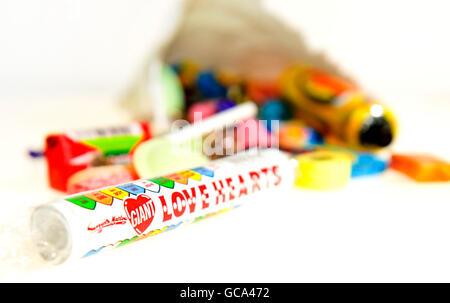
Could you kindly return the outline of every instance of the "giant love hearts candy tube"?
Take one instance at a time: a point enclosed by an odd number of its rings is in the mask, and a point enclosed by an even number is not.
[[[193,222],[202,218],[234,208],[244,202],[248,197],[263,193],[268,190],[291,185],[293,181],[294,161],[278,150],[268,149],[243,152],[232,156],[209,162],[206,165],[151,178],[140,179],[127,183],[71,195],[38,207],[34,210],[31,219],[32,238],[44,260],[57,264],[69,259],[87,256],[98,252],[106,248],[121,246],[176,227],[183,223]]]

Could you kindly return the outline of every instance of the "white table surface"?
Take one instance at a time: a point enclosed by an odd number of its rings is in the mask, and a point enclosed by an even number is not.
[[[450,281],[450,187],[448,183],[419,184],[394,171],[388,171],[381,176],[353,179],[345,189],[328,192],[317,192],[296,189],[266,196],[263,200],[249,200],[240,208],[195,224],[187,225],[129,245],[58,266],[49,266],[40,261],[29,242],[28,217],[32,207],[62,196],[47,186],[45,163],[41,160],[32,160],[25,155],[28,147],[39,147],[48,132],[125,122],[130,119],[117,105],[111,96],[27,96],[2,98],[2,168],[0,175],[2,202],[0,216],[0,281],[17,282],[245,282],[398,282]],[[427,152],[450,160],[449,128],[450,96],[435,97],[398,95],[387,97],[397,102],[392,105],[399,115],[400,133],[393,149],[398,152]]]

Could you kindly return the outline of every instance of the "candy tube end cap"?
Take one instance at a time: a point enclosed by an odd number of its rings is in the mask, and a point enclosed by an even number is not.
[[[31,221],[31,232],[32,240],[42,258],[46,261],[53,264],[59,264],[65,261],[71,254],[72,243],[68,223],[64,216],[59,211],[47,206],[40,206],[32,212]]]

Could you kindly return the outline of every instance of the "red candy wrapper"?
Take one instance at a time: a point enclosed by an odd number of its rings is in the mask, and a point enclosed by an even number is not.
[[[82,130],[48,135],[45,140],[45,157],[47,162],[49,185],[55,189],[66,192],[68,188],[68,181],[71,176],[80,171],[91,167],[116,164],[130,164],[133,151],[139,144],[151,138],[151,133],[149,124],[145,122],[136,122],[130,124],[112,127]]]

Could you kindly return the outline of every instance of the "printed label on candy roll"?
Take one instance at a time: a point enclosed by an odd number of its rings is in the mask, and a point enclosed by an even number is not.
[[[127,184],[117,186],[117,188],[121,189],[131,194],[136,195],[146,192],[144,188],[137,185],[133,183],[129,183]]]
[[[104,156],[108,156],[110,161],[114,161],[116,163],[120,163],[121,159],[127,163],[129,160],[125,157],[130,151],[148,135],[140,123],[132,123],[127,125],[84,130],[72,131],[67,132],[66,135],[72,140],[97,150],[101,151]]]
[[[197,181],[201,181],[201,175],[197,172],[190,170],[186,170],[178,173],[179,174],[189,179],[192,179]]]
[[[283,178],[278,165],[263,165],[267,162],[259,161],[256,166],[245,165],[243,170],[239,165],[234,165],[224,162],[182,171],[151,179],[142,179],[120,185],[80,194],[65,199],[93,214],[85,230],[90,233],[88,246],[94,251],[109,245],[121,246],[117,243],[129,243],[137,239],[141,239],[165,230],[171,229],[175,226],[230,209],[240,203],[240,199],[265,190],[279,186]]]
[[[221,177],[223,178],[204,178],[203,180],[208,182],[198,182],[194,181],[188,182],[184,178],[180,179],[174,178],[175,182],[173,190],[164,192],[159,195],[152,195],[151,198],[146,194],[139,194],[136,198],[132,197],[124,199],[125,211],[131,225],[139,235],[143,233],[147,230],[151,230],[153,220],[156,218],[160,219],[159,225],[164,226],[175,224],[181,221],[185,218],[193,218],[231,206],[235,204],[233,200],[279,185],[282,177],[278,173],[278,166],[264,167],[263,168],[245,173]]]
[[[129,196],[129,193],[119,188],[115,187],[110,187],[112,188],[109,188],[101,191],[104,193],[111,196],[111,197],[123,200],[124,198]]]
[[[124,206],[125,212],[129,221],[131,225],[138,235],[142,234],[149,226],[152,222],[154,218],[155,212],[155,206],[153,201],[148,195],[144,194],[140,194],[135,198],[128,198],[124,200]]]
[[[149,180],[145,179],[142,179],[138,180],[133,182],[133,183],[144,188],[146,190],[148,190],[152,192],[157,193],[160,191],[160,185]]]
[[[102,192],[98,191],[94,192],[92,192],[84,194],[84,196],[93,200],[99,203],[101,203],[107,205],[111,205],[113,201],[113,197],[106,194]]]
[[[143,132],[141,126],[137,123],[133,123],[126,125],[92,129],[81,130],[69,131],[65,134],[75,141],[86,141],[101,138],[109,137],[128,136],[141,136]]]
[[[76,196],[68,198],[66,200],[84,208],[92,210],[95,209],[96,205],[96,201],[89,198],[85,196],[81,195],[77,196]]]

